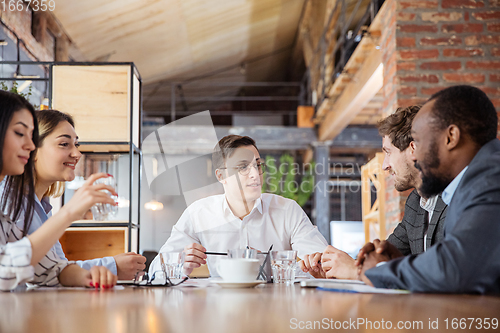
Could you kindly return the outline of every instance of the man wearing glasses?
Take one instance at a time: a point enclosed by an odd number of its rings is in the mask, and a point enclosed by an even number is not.
[[[266,252],[272,244],[274,250],[297,250],[299,258],[305,254],[322,251],[328,244],[317,228],[313,226],[306,214],[295,201],[273,194],[261,193],[265,165],[261,158],[254,140],[248,136],[228,135],[220,140],[214,149],[212,158],[217,180],[223,185],[224,194],[212,196],[196,201],[187,208],[174,226],[170,237],[159,252],[185,252],[184,272],[189,275],[193,269],[207,263],[206,251],[226,253],[228,249],[243,248],[252,248]],[[158,256],[152,262],[149,270],[150,274],[161,269]],[[214,269],[214,260],[208,257],[208,265],[212,275],[217,275]]]

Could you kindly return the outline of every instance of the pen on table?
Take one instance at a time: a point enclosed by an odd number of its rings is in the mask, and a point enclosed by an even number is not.
[[[227,253],[215,252],[210,252],[206,251],[208,252],[204,252],[205,254],[210,255],[227,255]]]
[[[205,254],[210,255],[227,255],[227,253],[216,252],[212,252],[206,251],[208,252],[204,252]],[[259,252],[259,254],[263,254],[266,255],[270,252]]]

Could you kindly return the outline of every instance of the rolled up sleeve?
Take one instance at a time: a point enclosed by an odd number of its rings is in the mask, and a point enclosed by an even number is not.
[[[3,291],[7,291],[16,288],[19,284],[27,282],[34,277],[34,267],[30,265],[32,253],[31,244],[27,238],[23,238],[16,242],[8,243],[0,246],[0,289]]]

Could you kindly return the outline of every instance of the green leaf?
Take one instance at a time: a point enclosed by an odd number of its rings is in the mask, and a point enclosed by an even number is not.
[[[29,101],[29,97],[32,96],[32,86],[30,85],[27,93],[19,92],[18,89],[18,85],[17,81],[13,81],[12,86],[10,89],[5,82],[1,81],[0,83],[0,87],[2,90],[17,94],[23,97],[27,100]],[[37,105],[33,104],[34,108],[37,109],[39,108],[39,105]]]
[[[276,159],[271,156],[266,156],[266,171],[263,176],[264,182],[262,189],[262,193],[272,193],[297,201],[298,204],[302,206],[308,201],[314,188],[314,174],[313,176],[315,162],[313,162],[308,170],[303,175],[299,175],[297,171],[301,169],[290,154],[285,153],[280,157],[278,167],[276,164]]]

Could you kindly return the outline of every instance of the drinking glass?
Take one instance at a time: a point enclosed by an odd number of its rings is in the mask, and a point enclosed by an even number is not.
[[[170,279],[178,279],[182,278],[183,272],[183,267],[185,256],[184,252],[161,252],[160,255],[160,261],[162,270],[165,275]]]
[[[92,214],[94,220],[99,221],[107,220],[112,217],[116,215],[118,208],[117,206],[110,204],[105,204],[99,203],[91,207]],[[116,183],[114,177],[110,176],[111,177],[100,178],[95,181],[93,185],[102,184],[109,185],[116,189]],[[118,197],[112,195],[109,191],[103,190],[110,194],[112,198],[116,201]]]
[[[297,251],[271,251],[271,263],[273,274],[273,282],[279,284],[293,285],[295,277],[295,273],[297,256]]]

